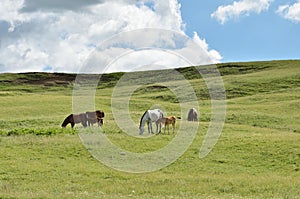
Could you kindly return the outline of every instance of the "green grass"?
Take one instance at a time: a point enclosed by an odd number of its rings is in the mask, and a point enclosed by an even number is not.
[[[131,196],[150,198],[172,197],[179,198],[217,197],[225,198],[230,197],[240,198],[244,197],[257,198],[296,198],[299,194],[299,182],[300,156],[298,148],[300,139],[298,134],[285,132],[284,136],[282,132],[256,128],[250,133],[247,126],[228,125],[218,143],[211,154],[203,159],[198,159],[198,149],[201,139],[197,138],[187,152],[177,161],[168,167],[156,172],[145,174],[130,174],[115,171],[103,165],[94,159],[83,146],[76,135],[32,136],[34,135],[1,138],[1,146],[6,149],[1,151],[1,193],[3,197],[40,198],[55,197],[59,198],[66,197],[106,197],[110,198]],[[119,134],[114,137],[125,138]],[[239,131],[244,131],[242,135]]]
[[[39,73],[19,74],[0,74],[0,198],[299,198],[300,190],[300,61],[274,61],[266,62],[231,63],[217,65],[222,75],[227,97],[227,107],[226,122],[222,135],[209,155],[202,159],[199,158],[199,150],[206,134],[211,116],[209,94],[203,80],[194,68],[177,69],[192,85],[199,101],[200,109],[200,125],[196,136],[188,150],[175,162],[161,170],[144,174],[132,174],[114,170],[96,160],[85,147],[77,134],[83,128],[77,124],[74,131],[70,127],[62,130],[60,126],[64,118],[72,112],[72,91],[76,75]],[[161,148],[171,142],[177,134],[159,135],[145,140],[128,136],[118,127],[111,109],[111,97],[115,86],[124,73],[116,73],[103,75],[97,89],[95,100],[97,109],[102,109],[106,113],[103,129],[104,134],[116,145],[127,151],[141,153],[150,152]],[[157,83],[150,83],[135,90],[129,102],[131,116],[136,125],[137,133],[139,119],[145,110],[154,106],[162,106],[169,114],[180,116],[180,105],[176,96],[171,90]],[[132,81],[156,72],[129,74]],[[171,88],[175,88],[179,80],[168,82]],[[123,88],[124,92],[131,89],[131,83]],[[182,115],[184,123],[187,115]],[[165,78],[161,72],[161,80]],[[180,124],[180,119],[177,124],[177,129]]]

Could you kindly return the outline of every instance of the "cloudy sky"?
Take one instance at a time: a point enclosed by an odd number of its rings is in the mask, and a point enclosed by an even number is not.
[[[192,52],[198,52],[197,59],[193,60],[193,64],[203,64],[224,62],[287,59],[299,59],[300,51],[300,0],[249,0],[231,1],[203,0],[199,1],[191,0],[1,0],[0,9],[0,72],[21,72],[36,71],[59,72],[77,72],[85,65],[91,61],[91,55],[100,49],[99,46],[108,41],[115,44],[101,51],[101,57],[110,57],[109,61],[114,63],[113,69],[106,71],[130,71],[143,66],[183,66],[189,63],[178,58]],[[132,32],[130,42],[120,34]],[[148,46],[157,50],[143,50],[138,49]],[[176,32],[175,36],[163,30],[170,30]],[[202,50],[196,49],[191,43],[197,44]],[[176,38],[176,33],[183,36]],[[118,40],[117,44],[110,40]],[[156,31],[147,31],[152,28]],[[116,59],[121,55],[122,59]],[[177,38],[182,39],[180,43]],[[144,31],[133,32],[136,30]]]

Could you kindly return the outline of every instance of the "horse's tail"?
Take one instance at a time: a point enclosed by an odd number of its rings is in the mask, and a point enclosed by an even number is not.
[[[179,116],[175,116],[176,119],[183,119]]]
[[[72,117],[73,119],[73,114],[70,114],[70,115],[66,117],[61,126],[61,127],[65,128],[70,122],[71,124]]]

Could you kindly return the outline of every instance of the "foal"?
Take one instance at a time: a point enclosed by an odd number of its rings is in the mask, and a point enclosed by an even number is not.
[[[169,125],[171,124],[173,128],[173,134],[175,129],[176,117],[174,116],[168,116],[170,117],[165,117],[167,118],[163,117],[159,118],[156,122],[157,126],[159,124],[161,127],[161,124],[164,124],[164,135],[165,133],[166,127],[168,127],[168,135],[169,133]]]

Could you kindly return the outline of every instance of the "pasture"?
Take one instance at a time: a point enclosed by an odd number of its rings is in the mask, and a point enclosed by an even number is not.
[[[72,111],[72,99],[75,75],[71,74],[52,74],[40,73],[18,74],[0,74],[0,198],[299,198],[300,192],[300,61],[272,61],[266,62],[231,63],[217,65],[225,85],[227,100],[226,122],[222,134],[211,152],[203,159],[199,159],[199,150],[207,132],[211,115],[211,104],[208,91],[201,76],[195,72],[195,68],[177,69],[192,86],[195,91],[200,108],[198,132],[191,145],[180,158],[168,166],[158,171],[141,174],[128,173],[114,170],[96,160],[85,147],[77,134],[83,127],[78,123],[73,131],[69,126],[65,129],[61,129],[61,123]],[[104,110],[105,116],[102,131],[112,142],[125,150],[140,153],[145,153],[160,149],[172,141],[177,134],[166,135],[162,134],[146,139],[128,136],[118,126],[112,113],[111,100],[115,85],[124,73],[104,74],[97,88],[95,99],[95,109]],[[155,105],[163,107],[169,115],[181,116],[184,123],[188,114],[181,115],[178,99],[167,87],[155,84],[139,87],[132,95],[129,103],[130,115],[135,123],[137,137],[139,132],[138,127],[140,119],[144,112]],[[142,75],[150,72],[130,73],[132,79],[138,78]],[[177,122],[176,126],[177,130],[181,122]],[[170,85],[176,85],[176,79]],[[96,126],[91,128],[98,130]]]

